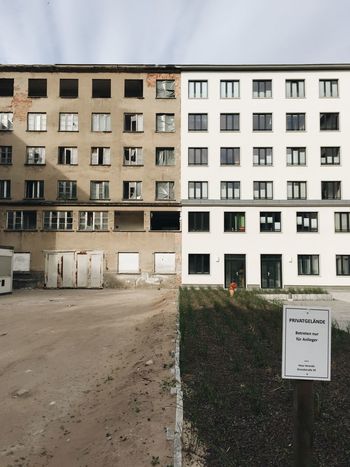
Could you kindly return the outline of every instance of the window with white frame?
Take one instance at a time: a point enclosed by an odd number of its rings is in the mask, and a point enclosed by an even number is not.
[[[44,211],[43,216],[43,226],[44,230],[55,230],[53,231],[62,230],[73,230],[73,211]]]
[[[208,81],[206,80],[189,80],[188,85],[188,97],[191,99],[198,99],[207,98],[208,96]]]
[[[305,96],[305,80],[299,79],[294,79],[292,80],[286,80],[286,98],[304,98]]]
[[[0,165],[11,165],[12,163],[12,146],[0,146]]]
[[[281,232],[281,212],[260,212],[260,232]]]
[[[142,147],[124,147],[124,152],[123,165],[143,165],[143,151]]]
[[[349,276],[350,274],[350,255],[336,255],[336,274],[339,275],[344,275]]]
[[[302,254],[304,255],[298,255],[298,275],[319,275],[319,255],[314,255],[306,254],[308,255]]]
[[[339,165],[340,163],[340,147],[321,147],[321,165]]]
[[[318,212],[297,212],[296,215],[297,232],[317,232],[318,230]]]
[[[0,131],[9,131],[13,130],[13,113],[11,112],[0,112]]]
[[[157,147],[156,150],[156,165],[161,166],[174,166],[175,164],[175,151],[174,147]]]
[[[109,199],[109,181],[91,181],[90,184],[90,199],[95,200],[104,200]]]
[[[110,132],[111,130],[111,115],[108,113],[92,113],[92,131],[95,132]]]
[[[253,184],[253,193],[254,199],[273,199],[273,182],[271,181],[254,181]]]
[[[176,272],[176,268],[175,253],[154,253],[154,269],[156,274],[173,274]]]
[[[221,199],[231,200],[236,199],[240,199],[240,182],[238,181],[221,181],[220,191],[221,195]]]
[[[78,115],[78,113],[60,113],[59,116],[59,131],[65,131],[74,132],[79,130]]]
[[[141,200],[142,198],[142,182],[140,181],[124,181],[123,184],[123,199],[126,200]]]
[[[253,98],[271,98],[272,96],[272,80],[253,80]]]
[[[133,252],[119,252],[118,255],[118,273],[131,274],[140,272],[139,259],[139,253]]]
[[[176,115],[168,113],[170,114],[157,114],[156,117],[156,131],[159,132],[174,132],[175,130],[175,116]]]
[[[172,181],[157,181],[156,184],[156,199],[159,200],[173,200],[175,199],[174,188],[174,182]]]
[[[208,165],[208,148],[206,147],[192,147],[188,148],[188,165]]]
[[[9,199],[11,196],[11,181],[9,180],[0,180],[0,199]]]
[[[162,99],[168,99],[175,98],[175,80],[157,80],[156,83],[156,97]]]
[[[108,231],[108,211],[79,211],[79,230],[86,231]]]
[[[35,230],[37,226],[37,211],[7,211],[7,219],[6,228],[9,230]]]
[[[322,98],[331,98],[338,97],[338,79],[320,79],[319,82],[319,96]]]
[[[91,165],[110,165],[110,147],[92,147],[91,150]]]
[[[188,199],[208,199],[208,182],[206,181],[189,181],[188,184]]]
[[[304,147],[287,147],[287,165],[290,166],[306,165],[306,148]]]
[[[143,114],[129,113],[125,113],[124,116],[124,131],[127,132],[143,132]]]
[[[254,147],[253,150],[253,165],[256,166],[271,166],[272,164],[272,147]]]
[[[77,147],[59,147],[58,150],[58,164],[63,165],[77,165],[78,161],[78,151]]]
[[[27,147],[26,150],[26,164],[31,165],[44,165],[45,163],[45,147]]]
[[[239,80],[221,80],[220,83],[220,96],[222,99],[226,99],[239,98],[240,96],[240,84]]]
[[[287,199],[291,200],[294,199],[306,199],[307,195],[306,187],[307,189],[306,181],[288,181],[287,184]]]
[[[77,199],[77,183],[76,181],[68,180],[60,180],[59,182],[58,180],[57,191],[57,198],[60,200],[73,200]]]
[[[350,212],[335,212],[335,232],[350,232]]]
[[[28,113],[27,120],[27,130],[30,131],[47,131],[47,114],[45,113]]]
[[[40,199],[44,198],[44,181],[40,180],[29,180],[25,181],[25,198],[28,199]]]

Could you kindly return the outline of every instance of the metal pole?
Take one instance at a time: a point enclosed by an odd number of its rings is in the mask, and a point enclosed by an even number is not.
[[[294,405],[295,423],[294,446],[295,444],[295,467],[312,467],[313,428],[314,422],[314,406],[313,385],[313,381],[300,380],[296,382]]]

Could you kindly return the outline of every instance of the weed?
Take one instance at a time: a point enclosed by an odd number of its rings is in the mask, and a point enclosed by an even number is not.
[[[160,465],[160,463],[159,456],[152,456],[151,465],[153,466]]]

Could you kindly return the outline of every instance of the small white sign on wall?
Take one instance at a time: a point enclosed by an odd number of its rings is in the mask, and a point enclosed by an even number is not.
[[[284,305],[283,310],[282,369],[282,378],[290,379],[311,380],[322,380],[329,381],[331,368],[331,311],[329,308],[299,307]]]

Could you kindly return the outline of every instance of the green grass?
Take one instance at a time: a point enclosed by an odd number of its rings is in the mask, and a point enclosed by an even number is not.
[[[293,464],[293,383],[280,377],[281,371],[282,306],[265,301],[258,293],[238,289],[232,301],[224,289],[181,289],[180,295],[181,366],[184,394],[184,415],[205,451],[205,462],[209,467],[242,466],[287,466]],[[350,379],[350,334],[334,327],[332,333],[333,362],[331,383],[314,383],[320,410],[315,427],[315,458],[319,466],[349,465],[350,453],[350,399],[348,395],[348,383]],[[342,428],[338,429],[341,418]]]

